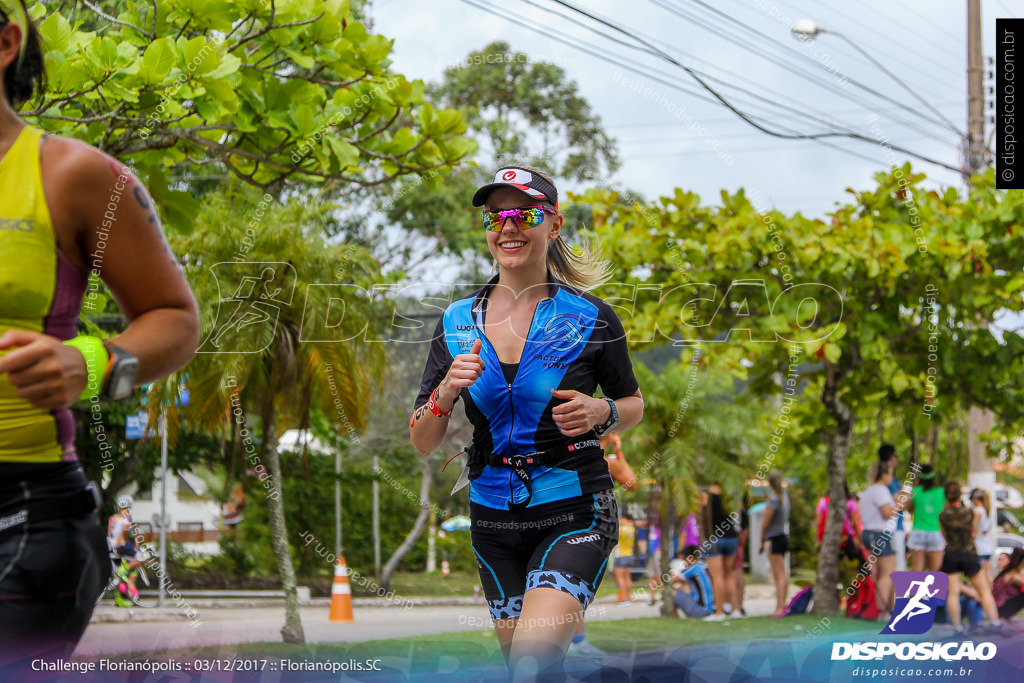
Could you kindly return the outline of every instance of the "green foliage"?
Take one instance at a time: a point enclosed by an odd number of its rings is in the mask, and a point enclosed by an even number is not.
[[[1024,386],[1020,380],[1024,343],[1019,334],[1006,334],[1001,345],[986,327],[999,311],[1023,310],[1024,277],[1018,275],[1024,238],[1018,227],[1024,207],[993,188],[991,172],[974,187],[970,199],[962,202],[952,190],[942,193],[917,188],[922,178],[907,166],[877,177],[877,188],[854,194],[855,201],[837,209],[828,222],[756,209],[743,192],[722,194],[722,207],[703,206],[696,195],[679,190],[652,206],[622,206],[610,192],[591,192],[583,199],[594,208],[597,229],[619,270],[618,281],[637,286],[635,303],[619,311],[634,347],[643,348],[666,339],[717,341],[709,347],[709,360],[750,381],[755,392],[779,391],[772,377],[786,373],[793,340],[802,362],[812,362],[800,376],[816,391],[830,371],[843,378],[841,398],[856,410],[880,404],[914,406],[906,415],[918,432],[950,415],[963,400],[993,409],[1010,429],[1024,419]]]
[[[215,162],[238,178],[277,194],[287,181],[309,182],[333,181],[370,187],[410,173],[450,167],[471,151],[471,143],[460,134],[466,129],[457,111],[437,109],[423,100],[424,85],[389,72],[391,42],[354,19],[345,0],[299,0],[271,3],[260,0],[182,0],[160,3],[130,0],[89,5],[42,0],[32,7],[43,40],[50,80],[49,91],[21,116],[51,132],[75,137],[135,164],[169,223],[185,231],[198,206],[184,189],[172,190],[160,170],[197,159],[201,165]]]
[[[605,132],[598,117],[578,91],[578,86],[559,65],[533,60],[526,54],[512,51],[507,43],[498,41],[470,54],[460,64],[446,69],[442,83],[429,86],[429,98],[459,111],[483,152],[477,155],[477,164],[464,165],[447,175],[432,175],[422,182],[419,177],[403,180],[379,201],[390,222],[438,239],[439,246],[450,254],[476,256],[481,263],[488,260],[478,209],[469,206],[474,190],[489,181],[498,163],[532,164],[563,180],[594,181],[614,173],[620,164],[614,139]],[[578,222],[569,214],[566,228],[575,228]]]
[[[526,54],[512,51],[505,41],[496,41],[477,51],[471,52],[462,63],[445,70],[443,83],[430,89],[431,94],[447,105],[459,109],[473,132],[485,135],[495,158],[545,167],[555,176],[580,180],[596,180],[614,172],[620,166],[614,140],[606,134],[589,104],[579,93],[577,84],[556,64],[533,60]]]
[[[596,227],[619,270],[620,315],[634,347],[643,348],[671,339],[678,343],[707,342],[709,362],[749,381],[750,393],[778,396],[794,374],[821,403],[790,407],[789,426],[767,427],[778,453],[815,460],[800,469],[809,482],[826,474],[831,500],[840,500],[858,415],[893,415],[915,449],[923,433],[935,437],[937,424],[957,420],[969,404],[991,409],[998,419],[991,449],[1013,440],[1024,424],[1024,339],[1017,331],[1004,334],[1001,341],[987,328],[998,313],[1024,311],[1024,277],[1019,276],[1024,244],[1019,228],[1024,206],[993,187],[993,171],[975,179],[969,199],[961,200],[953,188],[940,193],[919,189],[922,178],[907,165],[877,175],[875,189],[851,193],[854,200],[836,209],[827,222],[755,207],[743,192],[721,194],[721,207],[702,206],[699,196],[679,189],[653,206],[621,203],[612,192],[590,192],[583,200],[593,208]],[[817,579],[821,597],[814,609],[825,613],[837,606],[830,587],[836,583],[841,508],[835,504],[821,548]],[[788,468],[770,452],[764,454],[758,469]],[[869,458],[869,448],[860,449],[861,464]]]
[[[442,560],[448,560],[451,571],[476,572],[477,568],[476,558],[471,545],[470,532],[466,531],[444,532],[439,530],[437,540],[438,566]]]

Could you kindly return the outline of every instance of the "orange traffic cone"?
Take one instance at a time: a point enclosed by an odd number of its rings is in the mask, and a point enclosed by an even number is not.
[[[339,556],[335,569],[335,575],[332,587],[332,595],[329,621],[346,623],[354,621],[352,607],[351,590],[348,578],[348,571],[343,557]]]
[[[450,574],[450,566],[448,560],[443,560],[441,568],[442,577],[447,578]]]

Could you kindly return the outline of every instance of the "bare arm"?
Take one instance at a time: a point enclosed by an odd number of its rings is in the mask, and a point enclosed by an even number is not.
[[[75,172],[84,189],[78,193],[77,210],[83,218],[87,254],[103,253],[102,265],[94,263],[129,323],[128,328],[111,342],[139,358],[138,385],[164,376],[184,366],[192,359],[199,344],[199,321],[197,305],[182,271],[164,236],[154,203],[139,180],[112,159],[90,148],[86,148],[75,164]],[[104,249],[99,249],[100,238],[98,226],[102,226],[111,195],[121,184],[125,185]]]
[[[54,212],[54,224],[70,225],[78,250],[73,259],[99,271],[129,323],[128,329],[111,341],[139,359],[137,385],[160,378],[185,365],[193,356],[198,345],[198,309],[188,285],[163,236],[153,204],[139,182],[120,163],[83,143],[59,138],[48,138],[43,147],[46,189],[59,209]],[[71,405],[85,389],[89,374],[82,353],[49,335],[11,329],[0,337],[0,349],[18,347],[0,360],[0,372],[7,372],[19,396],[42,408],[57,409]]]
[[[470,386],[479,378],[484,369],[484,363],[479,354],[482,347],[481,339],[476,339],[470,353],[457,355],[443,380],[437,388],[436,399],[438,409],[442,412],[449,413],[453,410],[455,402],[463,388]],[[424,403],[415,409],[410,420],[410,439],[415,448],[426,457],[443,442],[451,416],[437,416],[429,410],[428,405]]]

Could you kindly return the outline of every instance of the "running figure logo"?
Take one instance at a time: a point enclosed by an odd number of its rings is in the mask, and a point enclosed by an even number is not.
[[[198,353],[258,353],[272,343],[282,307],[291,305],[297,279],[294,267],[287,263],[255,262],[221,262],[211,267],[221,294],[214,324],[206,340],[200,346]],[[230,298],[222,296],[231,291]]]
[[[880,634],[896,634],[913,635],[925,633],[933,626],[936,607],[945,604],[948,588],[948,575],[936,572],[893,572],[892,577],[896,597],[891,619]]]

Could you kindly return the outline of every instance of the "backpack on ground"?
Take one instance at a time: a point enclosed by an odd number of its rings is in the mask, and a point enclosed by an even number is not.
[[[875,584],[871,576],[866,576],[862,579],[855,579],[851,584],[855,589],[855,594],[848,599],[845,613],[846,617],[870,620],[877,620],[880,614],[875,598]]]
[[[807,586],[795,594],[790,600],[786,607],[785,616],[807,613],[813,598],[813,586]]]

